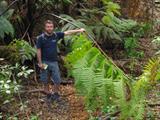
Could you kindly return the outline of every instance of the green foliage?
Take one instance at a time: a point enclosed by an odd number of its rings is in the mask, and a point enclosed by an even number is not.
[[[62,4],[62,2],[66,4],[72,4],[72,1],[74,0],[39,0],[37,4],[36,5],[38,9],[40,6],[40,4],[47,5],[51,5],[52,6],[56,4]]]
[[[62,30],[75,29],[77,28],[76,26],[79,26],[79,27],[87,29],[86,30],[86,31],[98,40],[103,40],[101,41],[108,40],[112,40],[111,42],[115,43],[114,44],[118,43],[122,43],[123,39],[125,34],[129,34],[132,29],[137,26],[137,22],[136,22],[132,20],[121,19],[115,16],[115,14],[121,15],[120,14],[120,6],[116,3],[107,0],[103,0],[104,8],[101,10],[94,8],[92,10],[88,9],[80,9],[82,16],[77,16],[77,18],[75,19],[67,15],[61,15],[61,17],[65,18],[73,23],[66,23],[62,20],[60,21],[64,26]],[[97,15],[101,16],[98,19]],[[75,27],[73,24],[74,24],[76,25]]]
[[[92,27],[93,32],[94,32],[97,39],[99,40],[103,39],[104,40],[108,40],[106,39],[112,40],[112,44],[113,43],[117,44],[115,43],[121,43],[122,41],[122,40],[121,36],[114,31],[115,30],[111,28],[104,25],[105,24],[99,23],[101,24],[94,24],[96,25]]]
[[[12,25],[6,18],[2,17],[0,17],[0,37],[3,38],[4,38],[5,34],[9,35],[9,34],[13,35],[14,34],[14,30]]]
[[[105,6],[105,10],[106,14],[116,14],[120,15],[120,6],[116,3],[112,2],[112,0],[101,0]]]
[[[145,99],[146,99],[148,92],[152,89],[153,85],[155,85],[158,80],[160,80],[160,59],[159,57],[154,59],[149,60],[149,61],[145,67],[143,73],[138,79],[138,81],[132,84],[131,95],[131,100],[127,102],[129,103],[124,104],[120,104],[121,109],[125,110],[126,111],[122,111],[121,116],[122,119],[129,118],[127,117],[132,117],[136,120],[141,120],[143,119],[146,103]]]
[[[63,14],[59,16],[61,16],[61,17],[66,19],[67,20],[71,22],[72,23],[65,23],[65,21],[61,20],[58,22],[64,25],[62,29],[62,31],[70,30],[77,29],[76,25],[77,26],[81,28],[84,28],[90,35],[94,36],[94,35],[90,27],[83,23],[83,22],[87,22],[86,21],[85,19],[78,19],[76,20],[72,18],[72,17],[68,15]]]
[[[86,106],[91,110],[96,110],[96,108],[103,109],[114,104],[115,104],[113,100],[118,98],[119,100],[118,96],[120,96],[120,94],[125,94],[124,91],[125,85],[129,83],[126,82],[128,82],[126,77],[122,71],[112,64],[112,62],[104,57],[101,53],[97,48],[93,47],[91,42],[87,40],[87,38],[81,35],[82,36],[75,37],[74,42],[72,46],[72,52],[66,57],[66,61],[69,65],[66,66],[72,66],[70,69],[71,74],[73,75],[76,80],[75,84],[80,94],[84,95],[86,99]],[[115,86],[119,86],[118,92],[115,91]]]
[[[39,117],[36,115],[32,115],[30,118],[30,120],[39,120]]]
[[[124,41],[124,46],[126,50],[126,52],[129,58],[130,57],[142,57],[144,55],[143,52],[136,51],[136,49],[138,46],[138,42],[137,38],[133,37],[127,37],[129,38],[125,38]]]
[[[133,32],[134,32],[133,35],[139,38],[145,37],[150,35],[152,27],[153,27],[152,23],[141,23],[137,25],[137,26]]]
[[[8,4],[6,0],[1,0],[0,3],[0,14],[4,12],[8,6]],[[5,17],[7,19],[11,17],[14,11],[14,9],[11,9],[10,7],[10,9],[6,11],[3,15],[3,17]]]
[[[6,33],[8,36],[9,34],[13,36],[14,32],[13,26],[12,25],[8,20],[11,16],[12,15],[14,10],[13,9],[9,9],[4,15],[0,16],[0,38],[2,38],[3,39]],[[7,2],[3,0],[4,1],[0,1],[0,14],[7,8],[8,4]]]
[[[144,55],[143,51],[136,51],[136,50],[139,46],[138,40],[141,38],[146,36],[147,33],[149,36],[149,31],[151,30],[152,26],[152,24],[148,23],[140,23],[142,24],[138,24],[134,27],[132,27],[132,31],[130,31],[130,33],[128,35],[124,36],[124,40],[123,43],[124,41],[124,46],[128,57],[143,57]]]
[[[156,36],[153,40],[152,42],[156,44],[160,45],[160,36]]]
[[[17,39],[13,40],[9,45],[8,48],[11,49],[13,53],[11,53],[8,55],[8,59],[9,59],[15,62],[20,62],[24,63],[25,60],[32,60],[32,59],[36,54],[36,49],[29,45],[29,43],[23,40]]]
[[[131,82],[121,70],[113,64],[113,62],[105,57],[97,48],[93,46],[92,42],[87,39],[86,37],[81,35],[75,37],[71,46],[72,48],[72,52],[68,54],[65,60],[67,66],[71,75],[75,78],[75,85],[79,94],[83,95],[85,98],[86,107],[91,111],[94,111],[98,109],[104,111],[108,108],[115,106],[115,109],[112,109],[111,112],[119,110],[121,111],[120,116],[122,120],[131,118],[137,120],[143,119],[143,115],[145,106],[145,100],[147,93],[151,88],[154,83],[159,80],[160,68],[160,58],[154,60],[150,60],[146,66],[143,74],[139,78],[139,80],[135,82]]]
[[[1,93],[0,100],[0,105],[3,104],[10,102],[13,99],[11,99],[15,93],[17,93],[20,88],[20,84],[19,83],[21,79],[21,78],[25,77],[27,78],[29,74],[33,72],[33,70],[29,69],[28,68],[28,67],[21,66],[18,64],[14,65],[16,66],[6,65],[0,65],[0,95]]]
[[[133,28],[137,26],[137,22],[136,22],[132,20],[121,19],[115,16],[115,14],[121,15],[120,14],[120,6],[116,3],[114,3],[109,0],[102,0],[106,9],[102,19],[103,24],[108,27],[108,29],[112,30],[114,34],[110,34],[111,37],[112,35],[112,40],[116,39],[117,40],[121,40],[121,42],[122,42],[124,35],[130,32]],[[107,36],[109,35],[107,34],[106,34]],[[113,37],[114,36],[116,37]]]
[[[131,32],[129,31],[131,30],[135,27],[137,26],[137,22],[136,22],[132,20],[120,19],[116,17],[112,14],[111,15],[107,15],[109,18],[110,16],[110,21],[109,21],[105,19],[106,17],[105,15],[102,20],[104,24],[110,27],[116,31],[116,32],[120,34],[123,33]]]
[[[4,118],[3,117],[1,111],[0,114],[0,119]]]

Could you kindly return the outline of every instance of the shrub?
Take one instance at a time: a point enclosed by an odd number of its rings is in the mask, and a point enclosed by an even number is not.
[[[5,103],[10,102],[13,97],[14,94],[17,93],[20,88],[21,87],[19,83],[20,83],[22,78],[24,77],[27,78],[30,73],[34,71],[30,69],[28,69],[28,68],[24,66],[20,66],[19,64],[14,65],[16,66],[6,65],[0,65],[0,96],[1,94],[0,99],[0,105]]]
[[[8,48],[11,49],[12,52],[8,55],[8,59],[9,59],[15,62],[19,62],[24,63],[25,60],[31,60],[36,54],[36,49],[34,48],[30,45],[29,44],[29,43],[23,40],[17,39],[13,40],[9,45]]]

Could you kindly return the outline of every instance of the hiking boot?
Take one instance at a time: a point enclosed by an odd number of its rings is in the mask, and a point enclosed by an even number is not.
[[[51,93],[47,95],[47,99],[50,101],[59,101],[60,95],[57,93]]]

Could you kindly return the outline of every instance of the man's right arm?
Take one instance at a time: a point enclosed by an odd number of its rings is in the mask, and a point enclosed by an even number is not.
[[[43,69],[42,58],[42,54],[41,50],[42,46],[41,38],[39,38],[41,37],[37,38],[37,45],[36,43],[37,51],[37,56],[38,66],[42,69]]]
[[[41,55],[42,57],[41,48],[38,48],[37,51],[37,57],[38,65],[41,69],[43,67],[42,62],[42,60],[41,57],[42,59]]]

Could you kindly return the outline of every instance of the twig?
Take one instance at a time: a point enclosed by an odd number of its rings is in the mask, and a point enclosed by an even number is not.
[[[39,92],[43,94],[48,95],[51,93],[49,92],[48,92],[43,89],[34,89],[36,90],[25,91],[21,91],[21,94],[27,93],[25,94],[35,93]],[[66,97],[74,94],[76,92],[72,92],[64,95],[60,95],[63,97]]]
[[[107,114],[106,116],[101,119],[103,120],[110,120],[110,117],[113,117],[118,115],[121,111],[115,111],[117,112]]]
[[[29,28],[30,28],[31,24],[29,24],[25,32],[21,38],[21,39],[25,39],[24,38],[28,32]]]
[[[21,96],[20,97],[20,92],[18,90],[18,96],[21,104],[23,108],[22,110],[24,111],[22,112],[26,114],[28,120],[30,120],[29,116],[28,116],[27,112],[25,112],[24,107]]]
[[[154,104],[151,103],[149,104],[148,105],[148,106],[153,107],[160,106],[160,103],[152,103]]]

